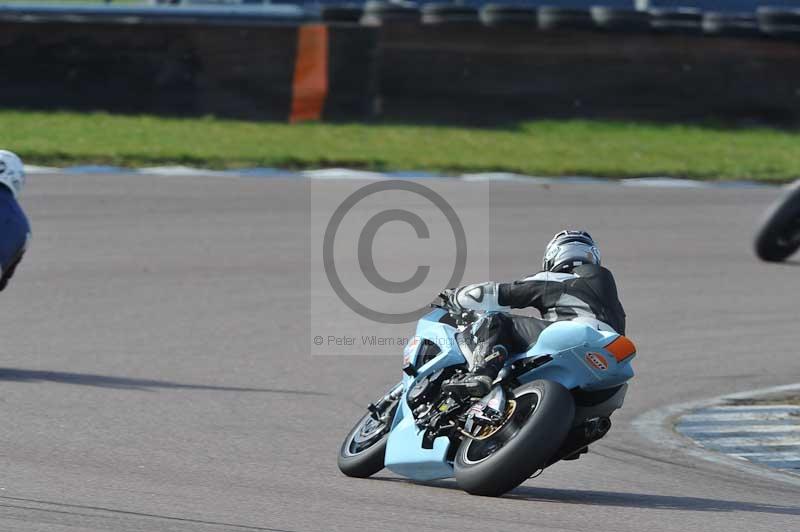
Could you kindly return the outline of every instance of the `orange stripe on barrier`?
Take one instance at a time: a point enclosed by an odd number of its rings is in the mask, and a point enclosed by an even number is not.
[[[636,348],[632,341],[624,336],[620,335],[620,336],[604,348],[612,354],[617,362],[621,362],[636,353]]]
[[[319,24],[302,25],[298,31],[297,51],[292,89],[292,102],[289,120],[293,123],[310,120],[317,120],[321,119],[328,90],[328,49],[329,43],[327,26]]]

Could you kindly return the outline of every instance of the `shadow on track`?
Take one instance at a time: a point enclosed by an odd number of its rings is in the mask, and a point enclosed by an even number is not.
[[[800,507],[694,497],[657,495],[606,491],[559,489],[555,488],[537,488],[521,486],[506,494],[501,498],[537,502],[545,502],[616,507],[670,510],[720,512],[750,512],[800,516]],[[458,490],[457,484],[452,480],[425,482],[416,482],[398,478],[377,477],[372,480],[417,484],[433,487]]]
[[[505,496],[509,498],[532,501],[549,502],[557,502],[569,504],[584,504],[633,508],[721,512],[747,512],[768,513],[800,516],[800,507],[694,497],[657,495],[617,492],[539,488],[523,486],[518,488]]]
[[[147,391],[155,389],[181,389],[215,391],[242,392],[252,392],[319,396],[329,396],[325,393],[312,391],[247,387],[219,386],[196,384],[186,384],[167,381],[89,374],[54,371],[11,368],[0,368],[0,381],[23,382],[38,382],[43,381],[67,384],[119,389],[129,389]]]

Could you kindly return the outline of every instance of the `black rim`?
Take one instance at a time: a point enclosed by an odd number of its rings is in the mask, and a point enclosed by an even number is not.
[[[476,464],[485,460],[502,448],[517,436],[520,430],[536,409],[540,401],[540,393],[534,390],[516,398],[516,408],[511,419],[495,434],[484,440],[469,440],[464,455],[464,461],[468,464]]]
[[[390,408],[388,413],[383,416],[379,419],[375,419],[371,414],[367,414],[359,423],[350,436],[346,450],[347,456],[354,456],[364,452],[380,441],[386,433],[395,408]]]

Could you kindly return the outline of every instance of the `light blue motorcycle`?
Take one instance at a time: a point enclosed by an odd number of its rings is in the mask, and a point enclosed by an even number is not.
[[[449,307],[445,297],[444,302],[419,320],[415,335],[404,348],[403,379],[378,401],[368,406],[368,412],[347,435],[339,451],[338,466],[345,475],[362,478],[369,477],[386,467],[395,473],[419,481],[454,477],[461,488],[472,494],[498,496],[514,488],[531,476],[561,460],[575,460],[588,451],[589,444],[603,437],[611,427],[610,415],[623,404],[628,382],[634,375],[631,362],[635,355],[635,346],[628,338],[613,332],[600,331],[587,324],[575,321],[545,322],[534,344],[525,352],[511,354],[489,394],[482,398],[463,397],[442,391],[442,384],[468,370],[474,346],[470,325],[477,318],[476,314]]]

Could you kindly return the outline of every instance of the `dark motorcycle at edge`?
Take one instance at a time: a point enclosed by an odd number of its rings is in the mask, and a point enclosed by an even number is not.
[[[788,191],[765,212],[755,238],[755,251],[758,257],[765,261],[772,262],[780,262],[785,260],[800,248],[800,179],[789,187]]]

